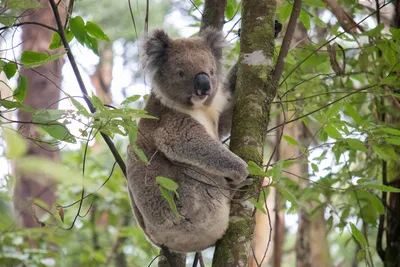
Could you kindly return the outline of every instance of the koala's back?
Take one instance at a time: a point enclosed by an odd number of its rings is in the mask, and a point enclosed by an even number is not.
[[[199,251],[213,245],[224,233],[228,225],[230,198],[230,191],[226,189],[228,185],[223,177],[218,177],[203,173],[200,168],[170,161],[160,152],[156,149],[152,136],[162,122],[163,118],[175,118],[173,122],[183,136],[186,130],[192,127],[201,127],[197,121],[189,116],[172,110],[159,102],[152,94],[147,103],[146,109],[150,115],[160,118],[159,120],[142,119],[139,124],[139,132],[137,143],[151,161],[148,166],[139,160],[131,149],[128,149],[128,186],[135,215],[140,225],[153,243],[166,246],[171,250],[184,252]],[[156,176],[168,177],[178,183],[179,198],[174,198],[178,211],[182,217],[179,221],[172,211],[166,199],[162,197],[159,186],[156,182]]]

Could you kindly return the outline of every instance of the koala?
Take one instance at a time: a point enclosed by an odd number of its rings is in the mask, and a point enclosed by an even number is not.
[[[143,64],[152,86],[151,92],[144,109],[157,119],[142,118],[138,124],[139,132],[135,145],[143,150],[149,160],[148,164],[140,160],[129,145],[127,151],[127,168],[128,190],[134,215],[139,225],[144,231],[149,239],[157,246],[164,246],[173,251],[182,252],[197,252],[214,245],[224,234],[228,226],[231,197],[237,189],[252,182],[248,176],[247,163],[233,153],[219,139],[229,134],[233,107],[233,91],[230,76],[236,77],[236,72],[228,74],[228,82],[223,82],[222,52],[225,45],[223,34],[215,30],[207,29],[197,37],[181,39],[172,39],[162,30],[156,30],[144,43]],[[179,197],[175,196],[174,201],[181,219],[176,217],[166,199],[162,196],[156,180],[157,176],[166,177],[176,182],[179,186],[177,190]]]

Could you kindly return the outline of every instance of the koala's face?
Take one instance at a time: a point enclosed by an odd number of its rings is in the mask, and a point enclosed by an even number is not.
[[[218,85],[221,71],[221,64],[222,48],[224,44],[223,36],[219,32],[212,30],[207,30],[200,36],[195,38],[181,39],[171,39],[162,31],[158,29],[153,35],[145,44],[145,67],[151,74],[153,89],[156,95],[165,102],[185,108],[196,108],[210,105],[218,89]]]

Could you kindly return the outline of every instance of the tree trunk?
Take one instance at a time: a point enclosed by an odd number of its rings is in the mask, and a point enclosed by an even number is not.
[[[99,62],[96,66],[95,72],[92,74],[91,79],[96,91],[96,95],[101,99],[104,104],[112,104],[111,84],[112,80],[113,60],[113,54],[112,43],[107,43],[103,42],[99,44],[99,49],[100,53]]]
[[[266,129],[269,122],[270,105],[276,94],[277,87],[269,74],[272,70],[272,65],[274,50],[274,30],[275,0],[261,0],[257,1],[242,1],[242,33],[240,39],[241,43],[236,93],[236,103],[234,112],[230,147],[232,151],[246,161],[252,160],[258,164],[262,165]],[[212,266],[217,267],[247,266],[249,255],[251,251],[251,242],[255,224],[252,216],[253,208],[245,202],[232,202],[230,223],[227,232],[217,245],[214,255]],[[245,199],[249,197],[257,197],[257,190],[262,182],[262,177],[257,177],[254,183],[246,193],[237,194],[239,199]]]
[[[202,20],[201,24],[200,31],[201,32],[208,27],[212,27],[218,30],[222,30],[223,27],[225,22],[224,23],[226,4],[227,6],[227,0],[206,0],[205,2],[205,6],[203,12]]]
[[[20,216],[23,226],[28,227],[36,227],[40,225],[33,215],[40,217],[41,209],[36,209],[32,206],[32,202],[36,197],[49,206],[44,208],[50,208],[56,202],[56,184],[45,177],[39,177],[33,176],[27,173],[18,173],[17,169],[17,181],[15,186],[14,199],[14,204],[17,216]],[[21,74],[28,78],[28,88],[24,104],[37,109],[41,108],[45,109],[52,105],[50,108],[55,109],[58,107],[57,101],[59,100],[61,83],[61,72],[63,64],[63,60],[58,60],[29,70],[22,67]],[[51,30],[35,25],[24,25],[22,33],[22,51],[30,50],[43,53],[49,52],[48,48],[54,34]],[[48,1],[42,1],[43,8],[39,8],[34,10],[28,10],[22,18],[22,21],[33,21],[56,27],[53,13]],[[28,155],[38,157],[44,157],[58,162],[60,158],[59,151],[43,143],[39,146],[30,140],[28,143]],[[26,137],[31,138],[39,137],[35,125],[21,123],[19,129],[21,134]],[[18,117],[20,121],[31,121],[31,113],[19,110]],[[60,2],[59,8],[60,14],[65,14],[64,2]],[[37,180],[41,180],[40,184]]]
[[[330,255],[329,246],[327,239],[326,225],[324,215],[324,208],[320,208],[313,216],[310,215],[311,211],[316,208],[316,204],[311,202],[308,206],[299,208],[299,219],[296,243],[296,267],[317,267],[321,266],[328,267],[332,267],[332,261]],[[296,137],[301,147],[307,147],[312,139],[306,127],[303,123],[297,123],[293,126],[298,128],[300,132]],[[299,172],[296,174],[309,180],[309,173],[308,160],[305,153],[304,156],[299,159]],[[305,188],[310,184],[308,180],[303,179],[299,181],[300,189]],[[299,150],[298,153],[302,153]]]
[[[387,203],[386,214],[386,247],[384,255],[384,267],[400,267],[400,193],[387,193],[387,198],[383,201]],[[387,169],[383,170],[383,175],[388,176],[383,179],[383,183],[387,182],[391,187],[400,188],[400,164],[398,160],[396,161],[383,163],[386,165]],[[400,126],[400,116],[394,112],[388,116],[382,115],[382,122],[386,124],[389,122],[393,125]],[[393,20],[393,26],[400,29],[400,0],[395,0],[395,14]],[[397,157],[399,157],[400,153],[399,149],[396,149]],[[389,103],[382,102],[384,105]],[[394,107],[394,108],[396,112],[396,107]]]

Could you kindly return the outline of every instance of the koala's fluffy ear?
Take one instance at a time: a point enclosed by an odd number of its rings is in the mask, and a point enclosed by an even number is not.
[[[209,27],[202,32],[200,36],[201,36],[210,47],[214,56],[218,59],[218,60],[222,58],[222,56],[223,48],[226,47],[226,42],[222,33],[222,32],[215,29]]]
[[[143,47],[144,51],[143,62],[144,67],[151,75],[155,73],[161,64],[162,66],[162,61],[166,59],[166,51],[170,44],[170,40],[167,34],[161,29],[158,29],[153,32],[151,36],[144,41]]]

